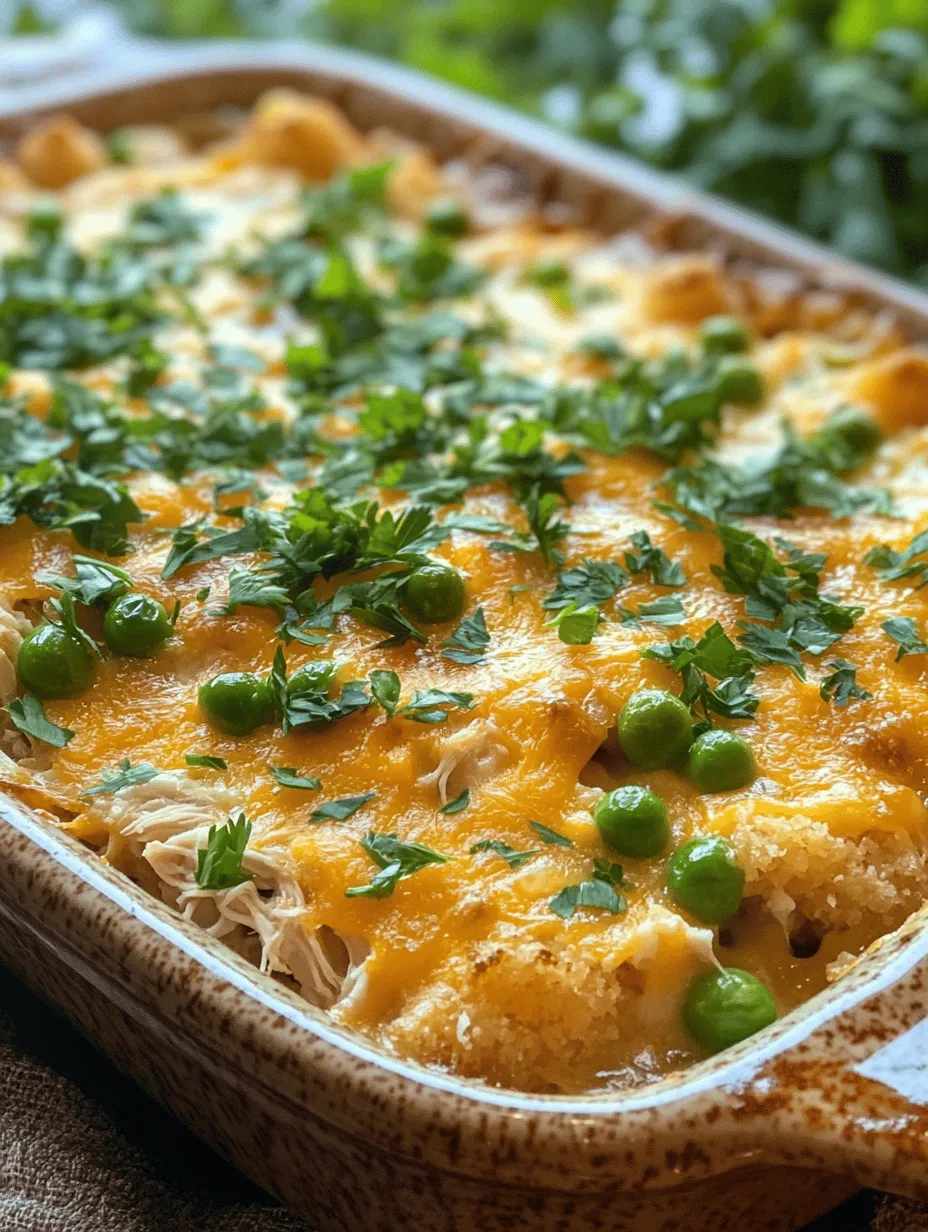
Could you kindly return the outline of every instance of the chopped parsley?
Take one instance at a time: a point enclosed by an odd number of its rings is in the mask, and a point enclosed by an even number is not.
[[[909,655],[928,654],[928,645],[924,642],[914,619],[910,617],[893,617],[882,623],[881,628],[898,646],[896,657],[896,662]]]
[[[197,850],[196,884],[203,889],[219,891],[233,888],[252,879],[252,875],[242,869],[242,861],[253,828],[242,813],[235,819],[230,818],[222,827],[210,826],[206,848]]]
[[[872,698],[872,694],[857,684],[856,678],[857,666],[843,659],[836,659],[826,664],[832,671],[821,680],[820,695],[825,702],[831,702],[840,707],[846,707],[851,701],[868,700]]]
[[[23,253],[5,255],[0,263],[0,361],[21,368],[57,371],[80,369],[123,355],[130,355],[145,341],[162,317],[154,296],[155,272],[149,264],[127,248],[113,245],[94,258],[77,251],[65,238],[62,215],[47,211],[32,215],[27,224],[28,245]]]
[[[160,772],[156,767],[146,762],[141,762],[133,767],[128,759],[122,759],[116,773],[108,776],[104,774],[101,782],[81,792],[81,797],[86,798],[106,794],[114,794],[123,789],[148,783],[156,777]]]
[[[761,699],[750,690],[755,674],[755,658],[747,649],[739,647],[730,639],[718,622],[714,622],[697,641],[686,636],[669,643],[653,645],[642,652],[643,657],[657,660],[664,663],[682,677],[681,699],[703,724],[712,725],[713,715],[745,719],[753,717]]]
[[[880,545],[869,550],[864,557],[864,563],[877,570],[881,577],[888,581],[912,579],[915,589],[919,589],[928,583],[928,529],[915,535],[908,545],[900,551],[895,550],[886,545]]]
[[[345,892],[347,897],[367,897],[380,899],[392,895],[399,881],[429,865],[446,863],[450,858],[422,844],[401,842],[395,834],[379,834],[370,831],[360,842],[361,846],[379,868],[368,885],[348,887]]]
[[[472,665],[484,662],[491,638],[485,622],[484,610],[479,606],[472,616],[464,617],[450,636],[441,643],[443,657],[459,664]]]
[[[194,768],[202,768],[217,771],[224,771],[228,769],[227,763],[223,758],[213,755],[191,754],[185,754],[185,760],[187,765]]]
[[[547,622],[547,626],[556,628],[560,641],[568,645],[585,645],[591,642],[602,619],[599,609],[594,605],[578,609],[574,603],[570,603],[559,611],[552,619]]]
[[[403,717],[420,723],[437,724],[446,722],[449,708],[471,709],[474,703],[472,693],[453,693],[438,689],[416,690],[408,702],[400,706],[401,683],[397,674],[391,671],[375,670],[370,674],[371,692],[390,718]]]
[[[288,679],[287,667],[282,648],[278,646],[272,665],[270,684],[277,708],[281,716],[284,733],[303,727],[310,727],[335,722],[369,706],[372,700],[362,681],[349,681],[343,685],[339,696],[330,698],[329,693],[334,665],[326,663],[313,665],[317,670],[301,677],[297,686],[293,686]]]
[[[549,901],[550,909],[562,919],[567,920],[580,908],[593,908],[605,910],[615,914],[623,912],[628,904],[616,888],[623,885],[623,866],[597,858],[594,862],[592,877],[579,883],[566,886]]]
[[[486,839],[473,844],[469,849],[469,854],[493,853],[505,861],[511,869],[516,870],[538,854],[536,850],[518,851],[502,840],[492,839]]]
[[[565,847],[573,847],[574,844],[572,840],[547,826],[537,821],[529,820],[528,825],[544,843],[551,845]]]
[[[451,815],[462,811],[467,808],[470,802],[470,792],[468,788],[464,788],[459,795],[439,808],[438,812],[445,815]]]
[[[89,606],[105,608],[114,600],[127,592],[134,585],[131,576],[124,570],[92,557],[75,554],[72,559],[75,571],[74,578],[47,574],[37,574],[37,581],[55,588],[71,596],[73,600]]]
[[[497,550],[520,552],[539,551],[546,562],[558,564],[562,561],[562,553],[557,545],[568,535],[569,526],[559,518],[560,504],[557,494],[550,492],[541,495],[535,489],[526,500],[524,508],[529,530],[514,533],[509,540],[493,540],[489,546]]]
[[[641,529],[630,536],[632,550],[625,553],[625,564],[630,573],[635,574],[645,572],[649,573],[654,584],[674,588],[685,586],[687,582],[686,574],[679,562],[671,560],[662,549],[652,544],[648,532]]]
[[[623,623],[648,623],[673,626],[684,622],[687,615],[679,595],[666,595],[650,602],[640,603],[636,609],[619,608],[619,615]]]
[[[282,786],[295,789],[308,790],[316,790],[320,788],[321,782],[320,778],[303,776],[293,767],[278,766],[271,764],[270,769],[275,782]]]
[[[563,609],[573,604],[576,610],[593,606],[600,607],[612,598],[620,588],[627,584],[628,576],[621,566],[611,562],[603,562],[584,558],[579,566],[560,571],[556,587],[543,601],[542,606],[549,610]]]
[[[724,549],[722,566],[711,566],[728,593],[745,595],[745,612],[756,620],[739,622],[741,643],[752,653],[756,662],[787,665],[802,679],[805,675],[801,654],[821,655],[852,628],[863,611],[863,607],[843,605],[820,593],[821,577],[827,558],[820,554],[806,554],[784,540],[777,540],[777,547],[786,555],[783,561],[768,543],[742,528],[721,524],[715,528]]]
[[[310,813],[310,820],[314,822],[321,822],[327,820],[344,821],[355,815],[365,805],[377,795],[373,791],[353,796],[345,797],[323,803]]]
[[[789,425],[784,425],[782,446],[771,458],[751,459],[741,465],[723,463],[707,456],[691,466],[675,467],[661,481],[673,500],[671,504],[657,506],[690,529],[702,529],[704,521],[725,522],[748,516],[787,518],[798,508],[826,509],[836,518],[846,518],[858,513],[891,514],[894,508],[886,490],[849,485],[839,475],[860,460],[834,451],[819,440],[801,441]]]
[[[21,698],[13,699],[5,709],[15,726],[25,734],[57,748],[63,748],[75,735],[75,731],[55,725],[47,718],[41,701],[32,694],[27,693]]]

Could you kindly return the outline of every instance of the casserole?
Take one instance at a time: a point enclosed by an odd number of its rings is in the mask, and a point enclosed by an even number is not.
[[[536,1223],[558,1219],[568,1211],[577,1226],[592,1226],[603,1217],[604,1194],[611,1194],[607,1218],[612,1221],[641,1219],[641,1226],[656,1226],[672,1219],[676,1203],[691,1211],[694,1199],[665,1184],[670,1176],[710,1174],[719,1167],[719,1152],[740,1170],[726,1179],[724,1204],[715,1208],[708,1192],[699,1197],[709,1227],[714,1219],[734,1220],[758,1209],[757,1202],[782,1198],[783,1185],[758,1171],[774,1163],[810,1168],[817,1163],[837,1173],[827,1184],[817,1177],[807,1188],[798,1183],[812,1176],[803,1172],[789,1185],[797,1204],[789,1211],[784,1206],[772,1226],[787,1226],[814,1213],[814,1201],[826,1204],[853,1185],[848,1171],[872,1150],[871,1167],[892,1154],[906,1188],[916,1189],[920,1167],[918,1115],[900,1101],[899,1088],[917,1099],[918,1092],[897,1074],[887,1087],[887,1078],[903,1067],[896,1054],[852,1068],[841,1064],[838,1040],[843,1026],[857,1033],[856,1047],[867,1053],[868,1046],[859,1035],[862,1019],[847,1007],[876,992],[876,986],[892,986],[886,997],[901,997],[905,982],[893,984],[893,976],[917,960],[917,940],[904,947],[904,938],[919,936],[915,920],[894,939],[883,943],[873,959],[858,965],[829,1001],[846,1005],[832,1041],[835,1050],[831,1060],[816,1059],[814,1044],[831,1029],[824,1024],[829,1013],[815,1000],[801,1016],[785,1021],[753,1052],[745,1047],[673,1084],[659,1084],[644,1095],[611,1102],[606,1098],[579,1100],[519,1098],[474,1088],[418,1071],[418,1082],[405,1067],[385,1058],[373,1063],[373,1073],[390,1074],[388,1098],[415,1105],[405,1126],[414,1136],[428,1131],[430,1116],[440,1116],[441,1133],[433,1131],[428,1149],[410,1139],[399,1145],[389,1165],[396,1176],[392,1182],[377,1168],[384,1162],[374,1141],[368,1151],[332,1137],[346,1118],[325,1105],[322,1075],[301,1073],[300,1078],[309,1078],[318,1093],[317,1124],[300,1121],[305,1142],[329,1142],[341,1165],[335,1170],[341,1179],[348,1175],[355,1159],[369,1181],[377,1180],[371,1194],[391,1193],[390,1210],[384,1210],[382,1202],[373,1221],[379,1226],[397,1226],[412,1216],[411,1197],[423,1188],[422,1168],[410,1165],[421,1150],[430,1164],[441,1164],[441,1171],[428,1174],[437,1198],[425,1208],[425,1221],[436,1226],[468,1219],[477,1226],[513,1214],[526,1203]],[[181,1065],[181,1054],[203,1048],[195,1027],[201,1010],[186,1004],[191,1031],[180,1030],[165,1056],[128,1059],[126,1041],[111,1043],[113,1052],[155,1087],[199,1129],[220,1141],[252,1174],[269,1160],[253,1157],[255,1145],[264,1134],[274,1143],[293,1143],[293,1110],[278,1106],[272,1111],[254,1087],[244,1124],[228,1125],[228,1099],[192,1101],[186,1097],[205,1082],[222,1082],[232,1087],[249,1086],[240,1075],[204,1060],[199,1080],[185,1074],[186,1092],[177,1092],[176,1075],[169,1091],[161,1088],[156,1072],[164,1065]],[[357,1182],[327,1190],[323,1198],[318,1177],[294,1176],[294,1164],[276,1159],[259,1178],[325,1224],[356,1226],[362,1217],[349,1214]],[[356,1137],[366,1122],[356,1098],[369,1077],[359,1060],[367,1055],[361,1045],[324,1026],[282,994],[264,987],[266,1005],[274,1004],[293,1022],[315,1022],[313,1047],[324,1041],[343,1040],[344,1053],[329,1042],[332,1069],[325,1079],[333,1078],[337,1060],[351,1054],[358,1068],[350,1102]],[[843,1157],[831,1140],[831,1154],[825,1147],[827,1133],[817,1153],[812,1123],[821,1116],[821,1089],[805,1104],[802,1092],[783,1093],[782,1074],[794,1071],[798,1089],[814,1075],[820,1083],[831,1077],[830,1097],[836,1101],[832,1119],[841,1125],[848,1154]],[[48,934],[55,913],[50,902],[42,926],[28,920],[28,895],[23,887],[20,926],[9,930],[10,959],[19,967],[28,966],[30,981],[42,983],[38,970],[51,971],[50,960],[27,962],[22,948],[35,943],[35,930]],[[875,283],[869,288],[867,276],[841,272],[846,286],[856,285],[863,300],[892,302],[917,325],[917,297]],[[73,950],[64,965],[74,964],[128,1008],[126,979],[118,995],[102,954],[99,963],[81,964]],[[885,1133],[875,1141],[872,1117],[898,1116],[902,1139],[897,1144]],[[167,979],[172,990],[152,1017],[137,1004],[134,1012],[145,1017],[151,1030],[177,994],[178,967]],[[523,1124],[542,1152],[526,1155],[510,1143],[509,1135]],[[168,924],[153,906],[135,898],[136,910],[148,920],[158,919],[178,937],[189,936],[176,923]],[[108,870],[87,868],[96,891],[121,884]],[[916,1021],[919,1009],[917,994],[897,1016],[893,1028]],[[254,1009],[234,1024],[226,1024],[231,1033],[259,1031]],[[820,257],[800,244],[792,256],[810,274]],[[853,1092],[867,1104],[864,1122],[857,1119],[849,1098]],[[78,993],[68,1008],[92,1030],[87,1022],[90,1006],[78,1011],[82,999]],[[68,847],[62,837],[45,834],[45,840],[64,858]],[[196,82],[203,101],[215,102],[232,94],[207,96],[206,78]],[[363,118],[348,96],[339,98],[353,119],[363,125]],[[286,1064],[293,1092],[298,1089],[295,1054]],[[403,1129],[390,1118],[390,1128],[380,1123],[378,1141]],[[695,243],[693,229],[677,228],[687,248]],[[779,1151],[774,1148],[774,1126],[788,1134]],[[561,1173],[567,1159],[572,1159],[577,1169],[569,1181]],[[15,823],[34,837],[42,832],[25,819]],[[262,988],[260,979],[240,972],[246,986]],[[485,1118],[482,1144],[472,1137],[481,1117]],[[885,1108],[869,1101],[874,1090],[889,1101]],[[261,1050],[271,1048],[270,1039],[250,1037]],[[390,114],[391,125],[409,133],[414,131]],[[289,78],[317,89],[318,78]],[[133,901],[134,891],[122,885],[122,902]],[[757,256],[764,250],[745,243],[741,251]],[[221,75],[211,80],[214,87],[231,88]],[[473,1178],[474,1172],[495,1183],[479,1186]],[[258,74],[251,82],[258,89],[269,82]],[[15,881],[15,861],[10,857],[9,885]],[[134,967],[124,951],[123,975]],[[880,974],[873,978],[867,971],[879,961]],[[245,78],[237,84],[243,98],[248,87]],[[251,1138],[250,1147],[234,1140],[239,1135]],[[447,1151],[435,1147],[448,1133]],[[647,1213],[635,1214],[644,1200],[648,1202]],[[913,977],[908,987],[910,999],[918,981]],[[176,103],[182,90],[171,88],[171,97]],[[655,1164],[653,1151],[660,1151],[662,1164]],[[481,1146],[489,1149],[489,1155],[480,1160]],[[634,1149],[639,1146],[650,1156],[647,1160]],[[97,940],[107,931],[98,926],[95,932]],[[908,1169],[902,1170],[900,1158],[907,1157]],[[266,1066],[262,1066],[262,1082],[267,1085]],[[82,930],[75,925],[73,936],[79,939]],[[902,948],[898,959],[893,957],[896,946]],[[75,856],[72,850],[70,867],[73,874]],[[211,1107],[191,1107],[200,1101]],[[173,963],[183,965],[174,952]],[[19,812],[11,805],[10,818]],[[311,1046],[303,1040],[296,1048]],[[409,1092],[420,1093],[413,1102]],[[637,1191],[644,1186],[647,1198]],[[862,1170],[856,1175],[872,1177]]]

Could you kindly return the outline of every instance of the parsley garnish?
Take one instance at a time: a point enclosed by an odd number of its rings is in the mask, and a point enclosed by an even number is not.
[[[593,605],[578,609],[574,603],[570,603],[547,622],[547,626],[556,628],[560,640],[566,645],[585,645],[590,643],[602,619],[599,609]]]
[[[221,611],[227,614],[232,614],[241,606],[267,607],[275,611],[282,616],[289,602],[288,592],[272,580],[267,580],[260,571],[242,570],[233,568],[228,575],[229,595],[227,604]]]
[[[222,827],[211,826],[208,835],[207,847],[197,851],[197,867],[195,878],[197,885],[206,890],[224,890],[233,888],[252,879],[252,875],[242,869],[242,860],[253,828],[242,813],[234,821],[231,817]]]
[[[349,819],[371,800],[375,798],[376,793],[372,791],[362,794],[338,799],[326,802],[314,809],[310,815],[310,820],[314,822],[329,820],[343,821]]]
[[[85,798],[105,794],[114,794],[122,789],[147,783],[156,777],[160,772],[157,768],[149,763],[143,762],[133,766],[128,759],[123,759],[120,763],[118,771],[110,776],[104,775],[100,783],[81,792],[81,797]]]
[[[321,780],[316,777],[307,777],[302,775],[293,767],[278,766],[271,764],[270,769],[274,779],[279,785],[294,789],[311,790],[317,790],[321,785]]]
[[[852,700],[869,700],[873,695],[856,683],[857,666],[843,659],[836,659],[825,665],[835,670],[823,678],[820,687],[820,696],[827,702],[833,701],[839,707],[847,706]]]
[[[70,245],[64,236],[62,216],[46,212],[29,220],[27,249],[23,253],[5,256],[0,263],[0,360],[22,368],[53,370],[81,369],[121,355],[131,354],[140,341],[147,339],[161,316],[153,295],[154,270],[135,254],[114,245],[98,257],[88,257]]]
[[[107,607],[115,599],[126,593],[133,584],[131,576],[124,570],[91,557],[75,554],[72,559],[75,570],[74,578],[47,574],[37,574],[37,581],[56,588],[87,606]]]
[[[528,825],[538,836],[542,842],[551,845],[565,847],[573,847],[574,843],[571,839],[550,828],[542,823],[533,820],[529,820]]]
[[[486,625],[483,609],[479,606],[472,616],[464,617],[457,627],[441,644],[442,657],[461,664],[470,665],[482,663],[486,658],[486,651],[490,644],[491,638]]]
[[[735,645],[718,622],[714,622],[697,642],[686,636],[669,643],[649,646],[641,656],[663,662],[680,675],[682,680],[681,700],[705,723],[711,724],[713,713],[730,718],[751,718],[756,711],[760,700],[750,689],[754,676],[754,657],[750,652]],[[713,686],[709,682],[710,677],[719,682]]]
[[[469,854],[477,854],[490,852],[500,857],[508,864],[511,869],[517,869],[536,855],[538,851],[518,851],[502,840],[492,839],[485,839],[476,843],[469,848]]]
[[[473,707],[473,695],[468,693],[452,693],[437,689],[416,690],[409,701],[403,706],[399,705],[401,685],[398,675],[391,671],[376,670],[370,673],[371,693],[390,717],[401,717],[427,724],[437,724],[447,721],[448,708],[455,707],[467,710]]]
[[[304,676],[297,692],[292,690],[288,681],[286,664],[282,649],[278,646],[272,665],[270,683],[285,733],[297,728],[335,722],[369,706],[372,700],[362,681],[348,681],[343,686],[338,698],[329,698],[329,688],[334,666],[328,663],[314,665],[319,669],[309,681]]]
[[[560,572],[556,588],[543,600],[542,607],[551,610],[562,609],[573,603],[577,609],[604,605],[628,580],[628,576],[619,565],[609,562],[602,562],[584,558],[580,565]]]
[[[64,747],[75,735],[74,731],[58,726],[47,719],[42,702],[31,694],[27,693],[20,699],[13,699],[5,709],[15,726],[27,735],[58,748]]]
[[[723,565],[712,567],[728,593],[745,595],[745,613],[777,626],[771,627],[748,621],[738,622],[742,631],[739,639],[757,661],[789,666],[801,679],[805,675],[801,653],[820,655],[852,627],[863,611],[860,606],[844,606],[819,594],[820,577],[828,558],[820,554],[805,554],[784,540],[777,540],[777,546],[787,554],[782,562],[771,546],[754,534],[738,527],[718,525],[716,531],[724,547]]]
[[[893,617],[882,623],[881,627],[886,634],[898,644],[896,656],[896,662],[908,655],[928,653],[928,645],[923,641],[913,618],[909,617]]]
[[[540,496],[536,488],[529,496],[525,504],[525,512],[529,527],[527,531],[516,532],[509,540],[493,540],[489,546],[495,550],[526,552],[539,551],[547,562],[560,564],[562,556],[557,544],[568,535],[569,526],[559,518],[560,505],[557,495],[550,492]]]
[[[877,570],[884,580],[913,579],[916,590],[928,583],[928,529],[916,534],[904,549],[897,551],[886,545],[880,545],[869,550],[864,557],[864,563]]]
[[[623,623],[648,623],[672,626],[682,624],[686,619],[687,615],[679,595],[665,595],[653,601],[639,604],[637,610],[619,608],[619,615]]]
[[[370,831],[359,843],[379,868],[368,885],[349,887],[345,890],[346,897],[360,897],[383,898],[391,895],[400,880],[413,874],[428,865],[446,863],[449,858],[422,844],[401,842],[395,834],[378,834]]]
[[[210,527],[203,527],[198,523],[183,526],[174,531],[170,550],[162,570],[162,579],[169,580],[182,567],[232,555],[251,553],[269,545],[269,526],[267,517],[262,511],[248,508],[244,511],[245,523],[241,528],[228,532],[222,532]],[[208,536],[204,542],[199,539],[201,529]]]
[[[806,442],[800,440],[789,426],[785,424],[783,444],[773,457],[762,461],[750,460],[741,466],[719,462],[708,456],[691,467],[675,467],[664,478],[663,483],[672,495],[673,506],[658,505],[663,511],[691,529],[703,529],[702,521],[723,522],[746,516],[789,517],[793,510],[805,507],[826,509],[837,519],[863,512],[886,514],[892,513],[892,502],[886,490],[852,486],[841,481],[837,474],[860,461],[837,452],[820,439]]]
[[[654,584],[674,588],[685,586],[687,582],[686,574],[679,562],[671,560],[662,549],[652,544],[648,532],[640,529],[629,537],[634,550],[625,553],[625,565],[632,574],[649,572]]]
[[[190,754],[186,754],[185,757],[186,764],[191,767],[209,769],[217,771],[224,771],[228,769],[226,761],[221,757],[210,755]]]
[[[470,793],[468,788],[464,788],[460,794],[452,800],[449,801],[438,809],[439,814],[451,815],[464,810],[469,805],[470,799]]]
[[[594,862],[592,878],[576,884],[566,886],[549,903],[551,910],[564,920],[571,918],[576,910],[583,907],[602,909],[617,915],[628,907],[625,898],[617,892],[616,887],[623,885],[623,867],[598,858]]]

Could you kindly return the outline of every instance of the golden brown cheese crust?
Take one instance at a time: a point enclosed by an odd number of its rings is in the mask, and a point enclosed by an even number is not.
[[[906,513],[900,521],[800,513],[787,529],[793,544],[828,554],[827,580],[866,612],[840,645],[874,700],[840,709],[819,696],[819,666],[802,682],[787,667],[764,667],[757,716],[739,727],[757,754],[759,779],[736,793],[701,795],[677,773],[634,774],[610,756],[609,733],[622,704],[641,685],[677,688],[676,675],[640,652],[666,636],[699,635],[716,619],[731,632],[743,614],[741,598],[724,593],[711,569],[722,557],[714,535],[689,531],[655,510],[653,488],[666,464],[638,450],[612,458],[589,452],[586,470],[570,479],[567,560],[620,560],[631,532],[644,529],[687,573],[685,626],[667,630],[610,620],[589,645],[565,646],[545,623],[553,570],[539,555],[495,552],[485,536],[458,530],[434,552],[465,577],[469,612],[481,606],[493,639],[484,664],[457,666],[439,653],[454,624],[432,628],[429,643],[380,649],[381,633],[343,615],[326,647],[287,646],[290,671],[315,658],[334,657],[341,681],[393,669],[405,687],[467,690],[476,703],[436,728],[390,718],[374,707],[310,734],[265,727],[247,737],[222,737],[207,724],[197,704],[197,686],[223,670],[269,671],[277,644],[274,612],[245,607],[223,616],[229,561],[215,560],[160,579],[172,528],[213,514],[212,478],[135,474],[128,484],[147,521],[133,529],[129,567],[139,589],[182,607],[175,636],[152,661],[107,657],[84,694],[45,705],[49,718],[77,734],[63,750],[32,746],[10,726],[2,739],[83,836],[134,877],[302,988],[337,1017],[402,1055],[504,1085],[555,1092],[642,1081],[694,1057],[678,1019],[683,988],[713,957],[763,976],[784,1012],[824,985],[829,965],[858,952],[920,905],[925,895],[925,659],[896,661],[880,623],[899,614],[925,619],[925,593],[882,582],[861,558],[879,542],[901,546],[928,523],[922,467],[927,445],[928,355],[905,347],[887,324],[860,317],[848,337],[847,315],[793,303],[752,352],[769,388],[761,408],[726,411],[721,450],[735,458],[770,443],[783,416],[807,434],[848,397],[870,406],[890,436],[869,469],[873,480],[892,486]],[[550,235],[528,217],[466,239],[461,251],[493,272],[486,298],[529,340],[505,353],[506,363],[529,376],[583,382],[599,374],[598,361],[579,357],[573,343],[589,329],[618,333],[632,352],[651,357],[692,341],[705,316],[734,310],[770,324],[772,307],[705,256],[663,259],[641,246],[631,256],[576,231]],[[341,166],[371,160],[365,141],[327,104],[278,94],[263,101],[241,134],[212,151],[152,166],[102,169],[96,139],[65,120],[26,137],[17,157],[38,187],[59,187],[79,242],[89,247],[119,226],[128,204],[174,183],[219,218],[217,248],[251,233],[281,234],[294,216],[300,176],[323,181]],[[682,917],[666,895],[662,861],[627,861],[629,910],[617,917],[582,911],[566,922],[550,911],[549,899],[605,853],[590,813],[603,792],[621,781],[649,785],[667,802],[675,846],[697,832],[729,838],[747,874],[746,906],[720,937]],[[37,576],[69,572],[74,540],[21,520],[0,530],[0,692],[7,703],[16,689],[12,666],[21,638],[52,591]],[[250,346],[268,360],[268,372],[255,380],[276,416],[293,416],[284,381],[283,331],[267,331],[255,283],[216,266],[190,294],[216,335]],[[255,827],[245,865],[257,880],[224,895],[197,894],[192,878],[205,829],[242,807]],[[386,899],[347,898],[345,888],[368,882],[372,865],[357,840],[368,831],[394,832],[454,858],[403,880]],[[613,299],[567,316],[519,275],[542,254],[563,257],[611,288]],[[278,785],[266,769],[272,763],[322,777],[325,800],[375,791],[375,798],[348,821],[307,824],[319,796]],[[435,164],[415,150],[395,174],[393,208],[410,217],[443,186]],[[529,819],[553,827],[574,841],[571,848],[541,845],[538,857],[514,870],[492,854],[467,854],[487,837],[521,850],[536,846]],[[88,801],[78,794],[125,758],[166,772],[145,786]],[[173,360],[164,380],[196,374],[205,346],[195,328],[174,323],[161,341]],[[500,484],[470,490],[458,511],[522,525],[520,508]],[[8,387],[40,419],[49,412],[49,383],[38,373],[13,372]],[[12,193],[0,214],[0,243],[14,249],[24,205],[16,176],[8,175]],[[620,598],[631,609],[668,592],[638,575]],[[788,934],[809,925],[822,942],[813,957],[794,957]],[[190,750],[222,757],[229,767],[223,776],[185,766]],[[105,366],[80,375],[91,388],[112,390],[117,376]],[[443,816],[437,809],[468,787],[468,809]],[[775,521],[747,523],[768,539],[784,531]],[[280,508],[290,489],[277,481],[268,500]]]

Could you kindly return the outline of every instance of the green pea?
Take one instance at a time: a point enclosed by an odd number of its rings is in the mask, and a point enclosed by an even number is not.
[[[677,850],[668,862],[666,872],[668,888],[674,901],[703,924],[718,924],[734,915],[741,903],[745,879],[744,871],[737,864],[734,851],[725,840],[717,836],[705,836],[692,839]]]
[[[737,355],[725,355],[720,359],[716,372],[717,389],[723,401],[744,405],[755,405],[762,400],[765,390],[763,378],[757,369],[749,360]]]
[[[529,281],[537,286],[548,288],[563,286],[570,280],[570,270],[567,264],[561,260],[550,258],[542,258],[535,262],[530,268],[527,275]]]
[[[637,768],[648,770],[671,766],[682,759],[693,740],[691,716],[686,706],[678,697],[666,690],[646,689],[633,694],[619,716],[617,728],[619,744],[628,761]]]
[[[667,844],[670,834],[666,809],[662,800],[652,791],[644,787],[628,785],[616,789],[606,794],[595,809],[594,820],[605,843],[620,854],[636,858],[647,858],[658,854]]]
[[[297,696],[307,694],[327,693],[334,670],[334,663],[330,661],[317,661],[305,664],[294,672],[288,681],[288,690],[291,696]]]
[[[715,729],[704,733],[696,739],[689,751],[687,770],[690,778],[702,792],[720,792],[733,790],[745,786],[753,780],[756,770],[751,748],[744,740],[730,731]]]
[[[702,321],[699,332],[699,339],[704,353],[712,355],[735,354],[746,351],[750,344],[750,335],[744,323],[734,316],[714,316]]]
[[[413,618],[428,624],[446,622],[461,616],[465,602],[465,588],[463,579],[455,569],[443,564],[429,564],[419,568],[409,576],[404,589],[404,602]]]
[[[111,649],[117,654],[134,657],[151,657],[173,633],[173,624],[164,606],[154,598],[137,592],[130,592],[116,599],[108,608],[103,623],[104,636]]]
[[[87,686],[92,675],[94,663],[92,654],[86,646],[58,625],[46,622],[31,632],[24,640],[19,650],[16,664],[18,677],[23,686],[39,698],[64,698],[74,696]]]
[[[409,254],[409,269],[414,278],[426,283],[435,281],[445,273],[453,263],[453,256],[447,244],[438,236],[432,233],[425,233]]]
[[[611,334],[605,333],[591,333],[580,339],[576,345],[578,351],[589,356],[602,360],[618,361],[626,358],[627,353],[621,342]]]
[[[870,454],[878,447],[882,439],[882,433],[879,426],[871,415],[856,407],[846,406],[839,409],[831,414],[813,439],[827,446],[830,440],[838,440],[856,455],[866,456]]]
[[[268,683],[251,673],[231,672],[217,675],[202,685],[198,693],[200,705],[210,723],[221,731],[233,735],[246,735],[262,725],[270,722],[274,715],[274,702]]]
[[[425,227],[433,233],[451,238],[459,238],[466,234],[470,226],[470,220],[466,210],[460,202],[453,198],[442,198],[435,201],[430,207],[425,218]]]
[[[776,1006],[769,990],[758,978],[736,967],[708,972],[696,977],[689,986],[683,1005],[683,1019],[688,1032],[698,1044],[708,1052],[717,1053],[751,1036],[774,1022],[777,1017]]]

